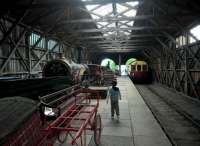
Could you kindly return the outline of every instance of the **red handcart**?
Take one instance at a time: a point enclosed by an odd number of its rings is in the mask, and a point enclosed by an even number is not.
[[[56,141],[60,143],[64,143],[67,142],[72,145],[81,146],[86,146],[86,135],[88,130],[93,131],[94,133],[94,141],[96,145],[100,145],[100,141],[101,133],[102,129],[101,116],[97,113],[99,105],[99,97],[100,99],[98,92],[94,90],[83,88],[82,88],[73,92],[73,96],[74,100],[73,99],[73,104],[69,107],[58,117],[45,128],[44,132],[44,136],[40,141],[37,146],[45,146],[43,145],[53,146],[55,142]],[[94,98],[95,96],[96,100],[91,100],[91,98]]]

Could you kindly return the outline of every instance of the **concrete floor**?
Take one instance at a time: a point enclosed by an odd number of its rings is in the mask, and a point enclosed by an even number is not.
[[[171,146],[171,144],[166,136],[153,116],[151,112],[144,102],[140,95],[131,81],[128,77],[120,77],[116,80],[118,80],[118,85],[117,85],[120,89],[122,95],[122,99],[119,104],[120,108],[120,121],[114,120],[111,119],[110,110],[110,104],[106,104],[106,100],[102,100],[100,104],[99,111],[102,117],[103,127],[101,142],[101,146],[123,146],[121,145],[128,146]],[[93,141],[91,141],[90,146],[94,145]]]
[[[118,123],[115,116],[114,120],[111,119],[110,110],[110,104],[111,103],[107,104],[105,99],[100,101],[99,113],[101,114],[103,129],[101,139],[101,146],[171,146],[171,144],[166,136],[153,116],[151,112],[144,102],[142,98],[131,81],[128,77],[120,77],[116,80],[118,80],[118,85],[117,85],[120,89],[122,95],[122,99],[119,103],[120,111],[120,120]],[[93,139],[93,133],[88,131],[87,139],[87,143],[91,146],[95,146]],[[62,146],[69,146],[66,143]],[[59,146],[58,142],[55,146]]]

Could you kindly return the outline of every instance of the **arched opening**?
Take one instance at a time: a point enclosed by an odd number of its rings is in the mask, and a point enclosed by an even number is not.
[[[119,70],[119,66],[119,65],[116,65],[116,70],[120,71],[120,75],[124,76],[127,75],[128,75],[126,69],[126,65],[123,64],[121,65],[120,66],[121,68]]]
[[[116,64],[115,63],[112,59],[106,58],[101,61],[101,66],[105,66],[109,68],[113,71],[115,71],[116,67]]]
[[[126,66],[136,61],[138,59],[132,58],[128,59],[126,62]]]
[[[131,58],[127,60],[125,66],[126,64],[126,73],[128,74],[130,70],[130,68],[131,66],[129,65],[136,61],[138,60],[135,58]]]

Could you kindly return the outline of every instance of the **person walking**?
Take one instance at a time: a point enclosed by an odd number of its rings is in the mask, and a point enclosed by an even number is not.
[[[114,119],[114,113],[116,113],[118,122],[119,120],[119,114],[120,116],[119,109],[119,100],[121,100],[121,95],[120,91],[118,87],[116,87],[117,83],[116,79],[115,81],[114,79],[112,82],[112,88],[109,88],[107,94],[107,105],[110,98],[111,108],[111,118]]]

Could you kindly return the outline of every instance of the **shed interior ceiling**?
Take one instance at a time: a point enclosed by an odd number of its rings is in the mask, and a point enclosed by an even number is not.
[[[131,34],[131,30],[128,30],[128,28],[132,27],[134,22],[135,21],[129,20],[120,20],[117,18],[136,16],[136,6],[138,5],[138,1],[134,2],[118,3],[111,3],[103,5],[86,5],[87,10],[91,12],[91,15],[98,28],[98,29],[102,29],[103,36],[107,37],[106,40],[112,40],[129,39],[129,35]],[[101,20],[101,22],[100,19],[110,19],[110,21]],[[104,29],[110,29],[110,31],[104,32]],[[122,28],[127,28],[127,30],[119,30]],[[115,30],[113,31],[112,32],[112,27]],[[116,46],[119,47],[121,46]]]
[[[15,22],[15,20],[20,19],[21,23],[43,32],[56,39],[61,40],[72,45],[85,47],[91,52],[127,52],[142,51],[146,49],[159,48],[161,45],[158,39],[163,42],[168,40],[166,33],[174,37],[176,37],[184,28],[188,27],[191,23],[199,19],[199,2],[187,0],[144,0],[68,0],[42,0],[44,1],[36,0],[19,0],[11,3],[5,3],[0,6],[2,15],[6,18],[7,17]]]
[[[29,78],[34,72],[39,73],[42,69],[45,63],[53,59],[59,58],[62,56],[79,63],[99,63],[105,57],[110,58],[117,62],[125,63],[128,59],[133,57],[147,61],[154,71],[156,80],[160,83],[165,84],[191,96],[200,97],[200,30],[199,15],[200,17],[200,1],[196,0],[20,0],[14,1],[8,0],[0,4],[0,75],[13,73],[17,74],[26,73]]]

